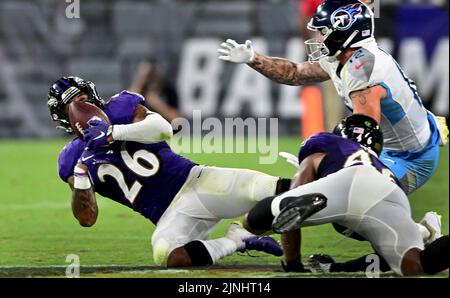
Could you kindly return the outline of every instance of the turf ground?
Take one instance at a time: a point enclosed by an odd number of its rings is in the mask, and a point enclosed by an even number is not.
[[[59,152],[67,140],[48,140],[44,141],[0,141],[1,164],[0,169],[0,277],[25,277],[29,276],[64,277],[67,254],[77,254],[81,260],[81,277],[262,277],[323,276],[321,275],[289,274],[281,272],[279,265],[280,258],[254,253],[250,256],[243,254],[236,254],[223,259],[214,267],[191,270],[162,270],[154,265],[151,252],[150,239],[154,226],[147,220],[138,214],[108,199],[99,198],[99,217],[94,227],[82,228],[72,216],[70,205],[70,191],[67,185],[58,178],[56,161]],[[442,149],[439,168],[433,178],[410,198],[412,205],[414,219],[419,220],[427,210],[434,210],[442,214],[443,232],[448,235],[449,211],[449,186],[448,182],[449,164],[448,147]],[[327,253],[341,261],[372,252],[368,243],[347,239],[335,232],[330,225],[304,229],[303,238],[303,257],[318,252]],[[198,163],[217,166],[249,168],[280,176],[291,177],[294,172],[293,168],[280,159],[273,165],[259,165],[257,154],[183,154]],[[287,151],[295,154],[300,141],[294,138],[281,138],[279,142],[279,151]],[[229,221],[224,221],[211,236],[216,237],[223,235]],[[344,275],[340,274],[332,276],[365,276],[361,274]]]

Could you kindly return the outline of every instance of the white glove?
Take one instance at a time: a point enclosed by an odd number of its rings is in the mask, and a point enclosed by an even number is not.
[[[292,165],[297,169],[297,172],[300,168],[299,161],[298,162],[298,157],[290,153],[286,152],[279,152],[279,156],[280,156],[286,159],[287,162]]]
[[[245,44],[239,44],[235,41],[231,39],[227,39],[226,42],[221,43],[221,48],[218,49],[218,53],[220,54],[219,59],[230,62],[239,63],[249,63],[253,61],[255,56],[255,53],[252,46],[252,42],[249,40],[246,41]]]

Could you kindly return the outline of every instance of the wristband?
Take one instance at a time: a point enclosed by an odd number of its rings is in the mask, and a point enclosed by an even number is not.
[[[88,174],[88,172],[76,165],[74,169],[74,188],[77,189],[86,190],[91,188],[91,183]]]

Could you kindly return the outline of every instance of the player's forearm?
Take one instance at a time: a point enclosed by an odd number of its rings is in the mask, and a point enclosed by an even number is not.
[[[68,182],[72,190],[72,210],[74,215],[78,220],[81,226],[88,227],[92,226],[96,221],[98,213],[98,209],[94,191],[93,190],[88,173],[88,166],[82,163],[78,163],[74,168],[74,175],[68,178]]]
[[[74,189],[72,197],[72,210],[75,217],[79,221],[80,225],[85,227],[89,227],[95,224],[98,214],[98,209],[94,193],[92,188],[86,190]]]
[[[291,262],[289,261],[294,261],[300,257],[300,253],[301,235],[300,229],[296,229],[286,233],[282,234],[282,239],[281,237],[283,248],[283,253],[286,261]]]
[[[312,64],[306,62],[302,63],[296,63],[283,58],[270,57],[257,53],[256,52],[254,60],[250,63],[248,65],[270,79],[278,83],[297,86],[315,82],[320,82],[328,80],[329,78],[328,74],[316,63]]]
[[[301,258],[301,253],[300,249],[301,243],[301,236],[300,229],[298,229],[282,234],[283,255],[285,260],[283,263],[283,267],[285,271],[290,272],[309,272],[309,270],[305,269],[302,263]]]

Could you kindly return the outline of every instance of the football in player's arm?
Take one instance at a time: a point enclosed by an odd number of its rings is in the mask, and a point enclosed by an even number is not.
[[[98,107],[109,118],[107,122],[91,118],[86,121],[89,125],[83,132],[82,137],[77,137],[64,147],[58,158],[59,177],[69,184],[72,191],[72,212],[82,226],[89,227],[95,224],[98,214],[95,192],[132,209],[152,221],[156,226],[152,236],[153,260],[158,265],[171,267],[186,266],[203,266],[213,264],[220,259],[237,251],[258,250],[278,256],[282,254],[281,246],[271,236],[259,237],[248,232],[238,224],[231,223],[225,237],[209,240],[208,236],[221,219],[238,217],[244,214],[261,199],[289,190],[290,179],[285,179],[246,169],[232,169],[199,165],[173,152],[165,141],[172,137],[172,126],[158,114],[151,112],[143,106],[144,97],[126,90],[114,96],[106,104],[98,95],[93,83],[77,77],[62,77],[50,87],[47,102],[51,116],[66,132],[73,133],[75,128],[70,123],[69,106],[83,106],[79,102],[87,102]],[[244,185],[237,181],[248,181]]]
[[[111,126],[112,130],[108,131],[109,126],[97,121],[90,122],[92,126],[84,137],[84,140],[87,144],[87,148],[97,148],[101,146],[105,146],[116,140],[127,141],[134,141],[146,144],[156,143],[170,140],[173,133],[171,125],[158,114],[152,113],[143,105],[137,105],[131,122],[137,125],[129,125],[125,128],[122,126]],[[74,169],[74,175],[67,178],[67,181],[72,191],[72,210],[75,217],[79,222],[81,226],[88,227],[92,226],[96,221],[98,214],[98,209],[94,190],[90,182],[88,171],[88,167],[84,162],[82,157],[78,161]],[[84,102],[90,99],[86,93],[80,93],[70,100],[73,101],[79,101]],[[95,154],[89,150],[85,150],[84,153]],[[104,135],[99,139],[96,137]]]

